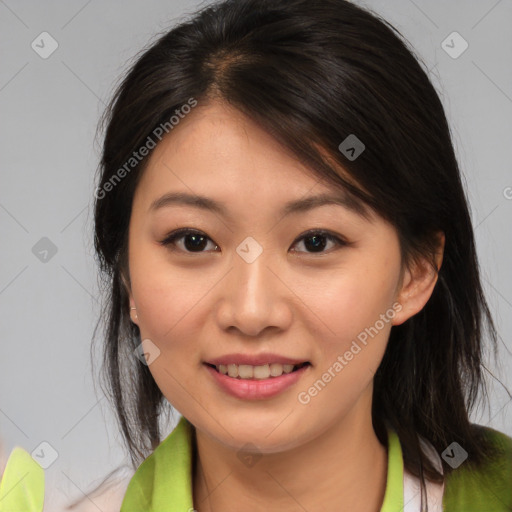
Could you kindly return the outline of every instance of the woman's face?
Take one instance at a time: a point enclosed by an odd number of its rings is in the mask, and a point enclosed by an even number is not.
[[[304,443],[351,415],[369,420],[373,379],[384,353],[392,325],[401,323],[421,308],[428,298],[433,282],[419,302],[403,305],[400,293],[409,280],[406,270],[404,284],[400,283],[401,263],[397,233],[393,227],[375,214],[367,220],[344,204],[332,204],[284,210],[289,203],[336,192],[324,184],[243,114],[221,103],[210,103],[207,107],[197,106],[154,149],[134,197],[129,233],[130,297],[133,321],[138,324],[151,373],[166,399],[199,429],[225,445],[238,448],[250,441],[262,452],[277,452]],[[242,379],[220,374],[206,362],[246,363],[239,354],[263,358],[254,361],[258,378]],[[179,201],[168,201],[155,208],[151,205],[165,194],[200,195],[219,205],[218,211]],[[268,370],[279,374],[287,368],[274,364],[280,361],[310,362],[304,369],[277,377],[268,376]],[[167,246],[160,243],[178,228],[191,228],[201,236],[183,235]],[[239,370],[245,376],[255,369],[246,366]],[[333,238],[317,233],[325,229]]]

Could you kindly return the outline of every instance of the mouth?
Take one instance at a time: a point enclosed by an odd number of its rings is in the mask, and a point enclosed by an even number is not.
[[[293,373],[306,366],[311,366],[311,362],[308,361],[293,365],[291,364],[269,363],[257,366],[242,364],[215,365],[210,363],[203,363],[212,368],[219,373],[238,380],[262,380],[280,377],[283,375]]]

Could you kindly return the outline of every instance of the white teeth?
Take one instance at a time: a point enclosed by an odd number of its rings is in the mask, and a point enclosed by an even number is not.
[[[285,364],[284,366],[283,364],[283,369],[284,373],[289,373],[293,371],[294,365],[290,364]]]
[[[253,378],[253,371],[254,367],[249,365],[239,365],[238,368],[238,376],[243,379],[249,379]]]
[[[270,374],[272,377],[276,377],[282,375],[283,371],[283,365],[278,363],[271,363],[270,366],[269,371],[270,369]]]
[[[262,366],[255,366],[253,369],[253,375],[255,379],[268,379],[270,376],[270,369],[268,364],[266,364]]]
[[[255,366],[242,364],[242,365],[231,364],[227,365],[219,365],[217,368],[220,373],[233,378],[248,379],[259,379],[257,380],[267,379],[270,377],[280,377],[283,373],[287,374],[293,372],[294,365],[290,364],[271,363],[266,365]]]

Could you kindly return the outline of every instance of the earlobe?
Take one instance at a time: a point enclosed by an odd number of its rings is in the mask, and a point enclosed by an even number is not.
[[[439,269],[441,268],[444,250],[445,238],[445,234],[441,232],[437,234],[438,244],[435,256],[435,264],[436,268],[433,268],[429,260],[425,257],[418,261],[411,264],[411,268],[405,269],[401,288],[397,296],[396,300],[401,304],[402,308],[395,316],[391,325],[400,325],[413,316],[422,310],[430,298],[437,282]]]
[[[138,325],[138,317],[136,307],[134,303],[133,299],[130,294],[130,312],[129,310],[131,321],[134,323]]]
[[[129,312],[130,316],[132,322],[138,325],[138,317],[134,301],[131,290],[131,287],[124,275],[125,274],[121,273],[121,279],[125,288],[125,290],[129,297],[129,302],[130,308]]]

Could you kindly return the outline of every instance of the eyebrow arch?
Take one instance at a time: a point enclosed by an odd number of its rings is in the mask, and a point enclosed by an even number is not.
[[[324,194],[293,200],[285,204],[281,211],[282,216],[299,213],[303,213],[320,206],[332,204],[341,206],[363,218],[369,219],[369,212],[363,203],[358,201],[347,194],[342,192],[338,194]],[[176,204],[187,205],[208,211],[215,212],[227,218],[229,215],[224,205],[211,198],[204,196],[182,192],[170,192],[153,201],[149,207],[148,212],[153,212],[165,207],[171,206]]]

